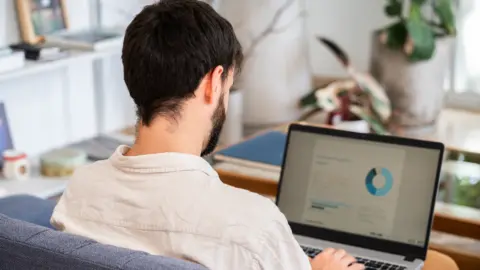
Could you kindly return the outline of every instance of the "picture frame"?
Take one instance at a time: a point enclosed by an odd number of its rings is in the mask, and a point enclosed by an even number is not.
[[[9,121],[6,110],[5,105],[1,100],[0,102],[0,167],[4,166],[3,165],[3,157],[2,153],[6,150],[14,149],[14,142],[13,144],[12,136],[10,130]]]
[[[16,0],[17,16],[21,36],[23,41],[30,44],[37,44],[43,42],[45,36],[68,29],[69,25],[65,0]]]

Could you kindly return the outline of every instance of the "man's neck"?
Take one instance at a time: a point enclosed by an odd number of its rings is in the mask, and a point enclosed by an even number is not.
[[[138,125],[137,136],[135,143],[125,155],[129,156],[133,156],[173,152],[183,153],[195,155],[200,155],[203,145],[202,131],[189,126],[185,124],[176,123],[165,119],[156,119],[150,126]]]

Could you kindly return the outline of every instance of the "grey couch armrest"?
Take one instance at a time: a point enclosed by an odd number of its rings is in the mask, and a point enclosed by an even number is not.
[[[101,244],[89,239],[57,231],[0,215],[0,270],[13,269],[39,269],[62,270],[66,269],[73,270],[87,269],[98,270],[114,269],[137,270],[207,270],[203,267],[196,264],[176,259],[150,255],[146,253]]]

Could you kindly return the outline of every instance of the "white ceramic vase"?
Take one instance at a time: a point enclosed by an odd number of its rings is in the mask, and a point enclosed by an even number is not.
[[[234,144],[242,140],[243,136],[243,123],[242,119],[243,113],[243,95],[242,91],[238,90],[231,92],[229,96],[229,103],[225,122],[220,136],[219,143],[222,145],[229,145]]]

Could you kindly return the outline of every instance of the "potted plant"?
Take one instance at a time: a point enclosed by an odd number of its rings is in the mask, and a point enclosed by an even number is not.
[[[331,40],[321,37],[317,39],[332,52],[344,67],[351,79],[334,82],[313,91],[303,96],[299,102],[299,107],[308,111],[299,119],[302,121],[307,121],[322,112],[327,114],[327,118],[320,121],[338,128],[359,132],[368,132],[372,131],[379,134],[388,134],[388,127],[391,116],[391,109],[390,102],[383,88],[367,73],[358,72],[351,64],[348,56],[341,47]]]
[[[445,72],[450,58],[450,37],[456,34],[455,20],[451,0],[386,0],[385,11],[386,15],[394,19],[393,23],[375,32],[373,36],[373,44],[371,64],[371,73],[385,89],[392,103],[392,108],[394,112],[391,122],[401,133],[406,134],[417,133],[423,130],[432,131],[443,106]]]

